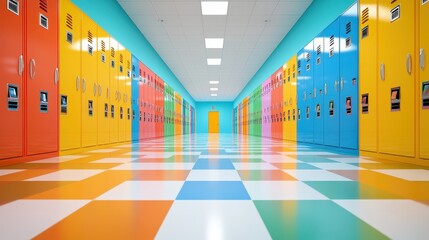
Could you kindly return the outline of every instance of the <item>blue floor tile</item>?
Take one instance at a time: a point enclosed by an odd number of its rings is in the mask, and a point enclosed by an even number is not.
[[[242,182],[236,181],[194,181],[190,182],[185,182],[180,192],[177,197],[177,200],[250,200],[250,197],[245,188]]]
[[[195,164],[193,168],[194,169],[202,170],[207,169],[207,170],[218,169],[235,169],[231,161],[227,159],[199,159]]]

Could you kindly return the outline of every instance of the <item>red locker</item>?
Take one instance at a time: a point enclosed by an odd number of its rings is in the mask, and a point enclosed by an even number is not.
[[[0,39],[0,44],[2,47],[2,52],[0,55],[0,79],[2,80],[0,86],[0,113],[2,124],[0,124],[0,159],[19,157],[23,155],[23,96],[24,93],[23,88],[24,63],[23,42],[23,25],[24,13],[21,1],[2,1],[0,8],[0,29],[2,36]]]

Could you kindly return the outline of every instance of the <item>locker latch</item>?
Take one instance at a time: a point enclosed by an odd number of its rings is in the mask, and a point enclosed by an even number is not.
[[[400,111],[400,87],[396,87],[391,89],[391,111]]]
[[[131,116],[130,115],[130,110],[128,107],[127,112],[127,120],[130,120]]]
[[[429,109],[429,81],[425,81],[427,82],[422,83],[422,105],[423,109]]]
[[[123,109],[124,108],[120,107],[120,119],[123,119]]]
[[[369,94],[362,94],[362,98],[361,102],[362,106],[362,112],[363,114],[367,114],[369,111]]]
[[[17,0],[8,0],[7,5],[7,9],[15,14],[19,16],[19,1]]]
[[[66,114],[67,114],[68,106],[68,97],[64,95],[61,95],[60,102],[61,100],[61,113]]]
[[[352,113],[352,98],[350,97],[346,97],[346,105],[345,103],[346,109],[346,113],[347,115],[351,115]]]
[[[8,85],[8,110],[15,111],[19,110],[18,109],[18,87],[14,85]]]
[[[90,100],[88,102],[88,114],[89,116],[93,116],[93,102],[94,101]]]
[[[329,116],[334,116],[334,110],[335,106],[334,105],[334,101],[330,101],[329,104]]]
[[[44,112],[44,113],[48,112],[48,92],[42,91],[40,93],[40,112]]]
[[[109,108],[107,103],[105,103],[104,108],[104,117],[107,118],[108,116],[108,110]]]
[[[111,105],[111,118],[114,118],[115,114],[114,116],[115,109],[115,106],[113,105]]]

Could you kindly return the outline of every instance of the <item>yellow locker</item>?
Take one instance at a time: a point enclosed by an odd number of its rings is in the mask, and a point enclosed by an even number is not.
[[[114,38],[110,37],[110,48],[109,55],[110,53],[109,70],[109,88],[108,92],[110,103],[109,110],[109,116],[110,138],[110,143],[114,143],[118,142],[119,118],[119,109],[118,105],[119,103],[118,98],[119,93],[118,88],[118,73],[119,73],[118,69],[119,61],[118,62],[119,57],[118,50],[119,44]]]
[[[68,0],[61,0],[60,5],[60,29],[59,44],[60,48],[59,57],[60,79],[60,151],[73,149],[77,149],[81,147],[81,78],[80,74],[81,66],[81,18],[82,12],[72,3]]]
[[[420,95],[421,97],[417,105],[420,110],[420,158],[429,159],[429,93],[429,71],[426,63],[427,61],[426,55],[429,50],[429,27],[427,23],[429,22],[429,0],[424,3],[419,3],[420,7],[419,22],[420,24],[419,28],[420,28],[419,50],[420,58],[419,64],[420,70],[420,80],[419,85],[422,86],[418,88],[420,91],[419,97]]]
[[[131,78],[131,63],[132,59],[131,54],[128,50],[124,50],[124,59],[126,71],[125,78],[125,92],[123,96],[124,107],[125,115],[125,141],[131,141],[132,133],[132,119],[131,98],[132,95],[131,90],[131,83],[132,85]]]
[[[377,8],[377,1],[371,0],[360,0],[360,41],[359,62],[360,90],[359,121],[360,125],[359,130],[359,141],[360,149],[364,151],[377,152],[377,130],[376,132],[378,119],[377,121],[378,102],[377,87],[379,67],[377,63],[377,51],[378,41],[377,37],[378,27],[377,17],[378,13]]]
[[[82,147],[88,147],[97,145],[97,93],[97,57],[96,53],[97,39],[97,26],[94,21],[84,14],[82,14],[82,41],[81,64],[82,88],[81,87],[82,97],[81,113],[82,119]]]
[[[287,140],[296,141],[297,139],[297,55],[295,55],[289,60],[289,64],[291,71],[291,79],[289,83],[288,81],[288,86],[290,94],[289,102],[290,116],[291,121],[290,122],[288,130],[290,138]]]
[[[379,14],[379,39],[381,44],[378,44],[379,54],[378,64],[380,75],[378,94],[379,98],[379,151],[382,153],[413,157],[415,156],[415,69],[414,65],[415,61],[415,1],[403,0],[394,1],[388,0],[380,0],[378,12]],[[360,125],[363,127],[369,127],[365,125]]]
[[[126,79],[127,73],[125,63],[126,65],[125,58],[125,53],[126,49],[120,44],[118,46],[118,53],[117,51],[118,57],[118,76],[117,80],[118,86],[118,94],[117,98],[118,104],[118,141],[120,142],[124,142],[125,140],[125,125],[126,119],[125,96],[125,89]]]
[[[288,83],[288,70],[290,69],[289,65],[289,61],[287,61],[283,66],[283,86],[282,84],[283,89],[283,93],[282,97],[283,105],[282,115],[283,119],[283,131],[283,139],[288,139],[289,137],[289,129],[290,121],[288,121],[288,109],[290,113],[290,109],[289,102],[290,95],[290,91]]]
[[[97,127],[98,137],[98,144],[108,144],[110,140],[109,137],[109,117],[110,119],[109,112],[110,105],[109,96],[109,68],[110,64],[109,60],[110,52],[110,44],[109,35],[100,27],[98,27],[97,30],[98,37],[97,42],[97,55],[98,87],[98,100],[97,98],[98,105],[97,109],[98,113]]]

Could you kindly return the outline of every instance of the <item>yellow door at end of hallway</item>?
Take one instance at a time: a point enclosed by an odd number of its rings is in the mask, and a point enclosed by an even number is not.
[[[219,133],[219,112],[215,111],[211,111],[209,112],[208,113],[208,129],[209,133]]]

